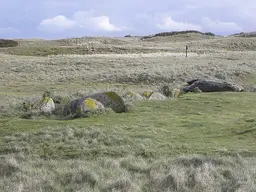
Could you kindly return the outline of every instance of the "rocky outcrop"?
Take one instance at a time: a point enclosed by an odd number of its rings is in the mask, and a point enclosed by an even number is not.
[[[184,92],[195,92],[195,90],[200,90],[203,92],[221,92],[226,91],[239,92],[243,91],[243,87],[240,86],[223,80],[217,79],[194,79],[192,80],[187,82],[188,84],[188,86],[184,88],[183,89]]]
[[[101,103],[104,107],[105,108],[110,108],[117,113],[126,112],[126,106],[123,100],[117,93],[113,92],[100,92],[102,93],[97,93],[90,95],[86,96],[82,98],[71,101],[70,105],[67,106],[65,110],[65,111],[69,110],[70,113],[75,114],[77,113],[77,110],[81,109],[81,106],[85,107],[92,106],[92,107],[95,106],[95,104],[91,101],[93,100],[88,100],[89,98],[94,100],[96,103],[97,106],[97,104]],[[88,102],[88,104],[85,103]]]

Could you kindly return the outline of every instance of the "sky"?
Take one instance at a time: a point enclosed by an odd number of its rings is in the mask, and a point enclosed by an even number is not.
[[[105,36],[118,37],[126,35],[149,35],[161,32],[187,30],[197,30],[203,32],[212,32],[218,35],[227,35],[235,33],[256,31],[256,0],[177,0],[173,1],[169,0],[0,0],[0,38],[35,38],[52,39],[89,36]]]

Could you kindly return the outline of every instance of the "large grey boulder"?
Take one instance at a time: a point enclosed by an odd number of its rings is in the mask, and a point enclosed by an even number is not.
[[[184,88],[183,89],[184,92],[193,92],[198,89],[202,91],[203,92],[219,92],[228,91],[239,92],[243,91],[244,88],[240,86],[224,80],[216,79],[194,79],[192,80],[187,82],[188,84],[188,86]]]
[[[87,99],[90,98],[100,103],[105,107],[103,108],[110,108],[117,113],[126,112],[126,106],[123,100],[117,93],[113,92],[99,92],[101,93],[97,93],[83,97],[79,99],[74,100],[68,105],[66,107],[65,111],[76,115],[77,111],[81,110],[81,106],[85,106],[84,104]]]

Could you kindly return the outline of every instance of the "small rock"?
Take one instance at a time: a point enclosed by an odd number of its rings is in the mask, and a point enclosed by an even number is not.
[[[48,97],[44,97],[41,101],[39,105],[39,108],[40,112],[47,113],[51,114],[55,109],[55,105],[52,98]]]
[[[154,92],[149,98],[148,100],[165,100],[168,98],[162,94],[158,92]]]
[[[148,98],[146,99],[150,98],[150,97],[153,93],[153,91],[145,91],[142,93],[143,97]]]
[[[126,100],[131,100],[140,101],[144,99],[142,96],[137,93],[131,92],[130,91],[128,92],[122,97]]]

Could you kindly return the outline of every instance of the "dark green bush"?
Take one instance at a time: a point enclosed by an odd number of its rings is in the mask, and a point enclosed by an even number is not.
[[[162,36],[162,37],[167,36],[172,36],[182,34],[196,33],[198,34],[211,36],[215,36],[215,34],[210,32],[203,33],[199,31],[193,30],[187,30],[183,31],[178,31],[164,32],[158,33],[154,35],[146,36],[142,37],[142,39],[145,39],[153,37]]]
[[[215,34],[211,32],[206,32],[205,35],[211,36],[215,36]]]
[[[14,41],[14,40],[0,39],[0,47],[14,47],[18,46],[18,42]]]

